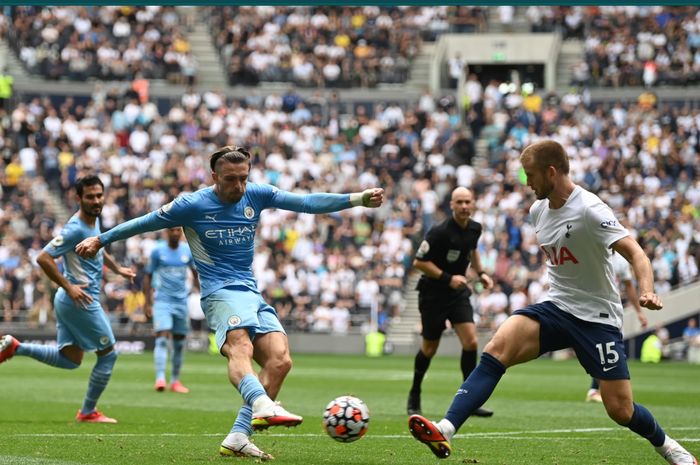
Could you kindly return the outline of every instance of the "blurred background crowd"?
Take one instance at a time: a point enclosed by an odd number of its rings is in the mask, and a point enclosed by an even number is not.
[[[388,200],[379,210],[355,209],[323,217],[270,210],[261,218],[253,267],[261,289],[289,331],[344,332],[366,325],[373,309],[382,325],[400,316],[403,289],[409,277],[414,248],[430,226],[446,218],[450,191],[458,185],[473,188],[478,202],[474,219],[485,226],[479,245],[483,266],[497,283],[491,291],[475,288],[474,300],[480,328],[494,328],[513,310],[544,298],[548,282],[527,209],[533,199],[519,166],[518,155],[526,145],[546,137],[561,142],[569,153],[573,181],[596,193],[611,206],[651,258],[658,293],[697,280],[700,253],[700,110],[693,103],[658,104],[650,93],[636,101],[593,103],[581,86],[565,93],[515,92],[472,73],[464,84],[469,104],[459,103],[450,91],[437,96],[427,89],[416,101],[344,102],[339,93],[301,95],[295,87],[372,87],[379,83],[403,83],[420,44],[445,32],[479,32],[486,28],[486,7],[311,7],[228,7],[207,9],[213,40],[233,83],[254,85],[266,80],[290,83],[286,92],[251,93],[245,98],[227,97],[224,92],[197,87],[196,64],[185,35],[192,22],[169,7],[14,7],[0,16],[0,29],[28,70],[50,78],[123,80],[121,86],[99,85],[86,98],[30,96],[0,109],[0,173],[2,196],[0,215],[0,320],[44,325],[51,320],[52,287],[33,260],[77,207],[72,182],[84,173],[98,172],[106,186],[106,201],[101,219],[104,230],[161,206],[182,192],[190,192],[211,184],[207,158],[219,145],[248,145],[255,156],[250,180],[300,192],[347,192],[383,186]],[[582,86],[689,85],[700,70],[700,15],[697,7],[527,7],[526,16],[532,32],[561,31],[564,36],[585,38],[585,59],[574,69],[575,84]],[[134,284],[114,279],[106,283],[104,304],[113,321],[138,331],[143,320],[142,280],[144,263],[160,234],[154,232],[111,245],[112,254],[140,272]],[[157,102],[147,92],[149,79],[164,79],[189,85],[181,97]],[[512,7],[496,7],[501,23],[507,27]]]

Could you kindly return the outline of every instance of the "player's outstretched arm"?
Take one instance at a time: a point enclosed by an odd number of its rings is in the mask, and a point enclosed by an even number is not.
[[[354,193],[350,194],[350,202],[353,207],[358,206],[362,206],[370,208],[376,208],[382,205],[383,201],[383,197],[384,191],[382,188],[370,188],[372,189],[367,189],[360,193]]]
[[[85,239],[78,244],[75,249],[76,253],[84,258],[92,257],[103,247],[113,242],[126,239],[135,235],[158,230],[179,225],[172,219],[164,215],[168,213],[163,211],[163,207],[161,209],[133,219],[121,224],[102,234]]]
[[[93,236],[83,240],[78,244],[76,246],[75,250],[78,255],[84,258],[90,258],[95,256],[99,250],[103,245],[99,237],[100,236]]]
[[[357,206],[362,206],[370,208],[378,208],[383,202],[384,189],[378,188],[371,188],[359,193],[343,194],[324,193],[302,194],[298,194],[284,191],[276,190],[273,195],[269,206],[271,207],[303,213],[310,213],[317,214],[334,212]]]

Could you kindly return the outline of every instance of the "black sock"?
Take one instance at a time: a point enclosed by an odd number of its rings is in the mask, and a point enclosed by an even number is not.
[[[473,411],[482,406],[489,398],[506,370],[505,366],[498,360],[484,351],[481,357],[481,362],[467,379],[461,386],[454,397],[445,417],[454,426],[456,431],[460,428]]]
[[[653,446],[658,447],[662,446],[664,443],[666,435],[663,429],[658,424],[652,414],[643,406],[635,403],[634,408],[633,415],[630,422],[627,427],[634,432],[650,441]]]
[[[461,369],[463,376],[463,380],[466,380],[476,366],[477,360],[477,350],[471,351],[462,350],[460,363]]]
[[[421,387],[423,379],[429,367],[432,358],[427,357],[420,349],[415,357],[414,366],[414,374],[413,383],[411,388],[411,392],[417,394],[421,393]]]

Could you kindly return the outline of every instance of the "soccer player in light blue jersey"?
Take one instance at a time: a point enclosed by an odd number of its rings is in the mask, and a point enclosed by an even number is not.
[[[375,188],[352,194],[315,193],[303,195],[282,191],[270,185],[247,182],[252,161],[249,152],[241,147],[225,146],[211,155],[210,163],[214,185],[193,193],[181,195],[172,202],[151,213],[119,225],[108,232],[85,240],[76,246],[76,252],[83,257],[93,256],[105,245],[140,233],[178,226],[183,227],[193,255],[201,286],[202,304],[209,326],[214,329],[221,354],[227,358],[229,380],[241,393],[244,403],[230,432],[221,444],[221,455],[251,456],[265,460],[271,458],[250,441],[253,430],[275,426],[294,426],[302,423],[302,417],[288,412],[274,401],[292,364],[286,334],[280,323],[275,310],[262,299],[252,271],[255,233],[262,209],[271,208],[315,214],[333,212],[357,206],[376,208],[383,203],[383,189]],[[252,358],[260,365],[261,369],[257,375],[252,366]]]
[[[94,174],[76,180],[75,187],[80,206],[79,211],[66,224],[59,235],[53,238],[36,259],[38,263],[51,280],[60,286],[54,298],[54,306],[57,323],[57,347],[23,343],[7,334],[0,341],[0,364],[15,355],[28,356],[48,365],[66,369],[74,369],[80,366],[85,351],[96,351],[97,361],[90,375],[87,392],[81,409],[77,413],[75,421],[97,423],[118,423],[115,419],[108,417],[96,409],[97,402],[108,383],[117,357],[114,347],[115,339],[107,317],[100,304],[99,299],[104,263],[115,273],[132,280],[136,273],[130,268],[119,266],[108,253],[101,251],[90,259],[77,256],[74,249],[79,242],[100,232],[99,219],[104,203],[104,187],[102,181]],[[61,274],[54,260],[63,256],[65,272]]]
[[[162,392],[166,387],[166,370],[169,340],[172,340],[172,365],[170,391],[187,394],[190,390],[182,384],[179,378],[182,365],[185,339],[189,331],[189,317],[187,305],[188,288],[187,290],[188,268],[193,267],[193,259],[188,245],[180,240],[182,236],[182,227],[167,228],[167,241],[162,241],[153,249],[146,267],[146,274],[144,282],[144,291],[146,298],[145,312],[148,317],[152,316],[155,335],[154,361],[156,373],[155,391]],[[193,269],[194,285],[198,287],[196,273]],[[153,294],[155,294],[155,303],[153,303]]]

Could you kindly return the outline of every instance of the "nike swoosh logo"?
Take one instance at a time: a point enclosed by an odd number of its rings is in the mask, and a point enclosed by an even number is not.
[[[616,368],[617,365],[615,365],[611,367],[603,367],[603,372],[607,372],[615,368]]]

